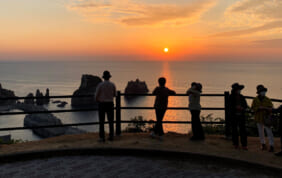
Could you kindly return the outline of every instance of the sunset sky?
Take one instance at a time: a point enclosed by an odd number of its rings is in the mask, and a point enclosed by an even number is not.
[[[142,0],[21,0],[1,0],[0,5],[0,60],[83,60],[189,60],[240,61],[275,61],[282,62],[282,0]],[[164,48],[169,48],[168,52],[164,53]]]

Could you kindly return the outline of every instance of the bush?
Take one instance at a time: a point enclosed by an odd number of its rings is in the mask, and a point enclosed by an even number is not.
[[[203,124],[203,127],[204,133],[209,134],[218,134],[222,135],[225,134],[225,125],[223,124]],[[201,122],[223,122],[226,121],[222,118],[218,117],[214,118],[212,115],[214,114],[208,114],[207,116],[203,116],[203,114],[200,118]]]
[[[132,120],[132,123],[129,123],[127,127],[125,128],[125,132],[135,133],[138,132],[148,132],[152,130],[153,126],[153,122],[155,121],[151,120],[148,121],[152,123],[144,123],[144,121],[147,121],[143,119],[143,116],[135,116],[135,117],[130,119],[131,122]]]

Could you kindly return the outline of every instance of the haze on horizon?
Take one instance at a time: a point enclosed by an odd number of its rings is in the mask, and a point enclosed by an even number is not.
[[[145,0],[141,1],[135,0],[27,0],[22,1],[14,0],[0,1],[0,61],[21,60],[73,60],[77,59],[98,60],[186,60],[190,61],[199,60],[222,61],[269,61],[282,62],[282,0],[276,0]],[[168,48],[169,52],[164,54],[164,48]]]

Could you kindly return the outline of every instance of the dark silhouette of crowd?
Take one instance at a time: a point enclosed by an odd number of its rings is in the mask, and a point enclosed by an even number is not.
[[[251,107],[248,107],[245,97],[242,94],[242,90],[246,87],[238,83],[234,83],[231,87],[231,93],[228,100],[228,112],[230,120],[233,146],[236,149],[248,150],[246,122],[246,113],[249,108],[253,111],[255,121],[256,121],[262,151],[267,150],[270,152],[274,152],[274,140],[272,130],[271,128],[274,124],[272,116],[274,112],[280,114],[279,131],[281,138],[281,151],[276,153],[277,156],[282,156],[282,105],[278,108],[274,109],[271,99],[266,96],[268,89],[261,84],[257,86],[257,95],[252,102]],[[113,99],[116,94],[116,88],[114,83],[110,82],[111,75],[109,71],[104,71],[103,75],[104,81],[97,86],[96,93],[96,101],[99,102],[100,137],[99,142],[105,142],[105,134],[104,129],[105,115],[106,113],[109,123],[109,136],[108,140],[113,141],[114,139],[114,129],[113,125],[114,119],[114,112],[113,114],[114,106]],[[175,95],[176,92],[166,87],[166,79],[162,77],[157,80],[159,85],[154,89],[152,94],[156,96],[155,99],[154,105],[156,117],[156,123],[153,130],[149,135],[153,138],[157,138],[162,141],[164,136],[163,123],[163,119],[168,106],[168,99],[170,95]],[[201,124],[200,117],[201,107],[200,102],[200,98],[203,88],[201,83],[193,82],[186,93],[188,96],[189,105],[188,109],[190,110],[193,136],[189,139],[192,141],[205,141],[205,135]],[[269,140],[269,146],[267,147],[264,136],[265,136],[265,130]],[[241,146],[240,148],[239,140],[240,140]]]

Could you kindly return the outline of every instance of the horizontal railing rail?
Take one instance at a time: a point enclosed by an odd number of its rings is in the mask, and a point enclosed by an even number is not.
[[[152,110],[156,107],[129,107],[121,106],[121,96],[156,96],[152,94],[130,94],[122,93],[118,91],[115,102],[117,106],[114,108],[116,112],[116,121],[114,122],[116,125],[116,133],[118,136],[121,132],[121,123],[157,123],[154,121],[141,121],[121,120],[121,110]],[[209,97],[224,97],[224,107],[204,107],[200,110],[221,110],[225,111],[225,121],[215,122],[208,122],[204,121],[203,124],[226,124],[226,133],[228,129],[227,127],[228,121],[228,109],[227,111],[228,106],[229,92],[225,92],[224,94],[203,94],[200,96]],[[42,111],[34,111],[12,112],[0,112],[0,116],[7,115],[33,114],[61,113],[68,112],[83,112],[96,111],[99,109],[96,108],[65,109],[54,110]],[[28,127],[16,127],[0,128],[0,131],[23,130],[31,129],[50,128],[62,127],[81,126],[98,125],[100,122],[86,122],[84,123],[76,123],[57,125],[51,125]],[[37,99],[44,99],[48,98],[48,99],[71,98],[77,98],[94,97],[94,95],[80,95],[76,96],[70,95],[63,95],[59,96],[27,97],[0,97],[0,101],[3,100],[13,100],[32,99],[36,100]],[[164,124],[191,124],[191,121],[163,121]],[[168,107],[167,110],[189,110],[189,107]],[[176,94],[170,96],[188,96],[190,95],[184,94]],[[270,99],[274,102],[282,102],[282,99]],[[251,99],[256,98],[249,96],[245,96],[246,99]],[[107,123],[109,122],[104,122]]]
[[[48,99],[65,98],[82,98],[89,97],[93,97],[96,95],[80,95],[76,96],[70,95],[60,95],[56,96],[52,96],[44,97],[46,96],[40,97],[6,97],[0,97],[0,101],[3,100],[14,100],[31,99],[43,99],[50,98]],[[122,93],[119,95],[124,96],[154,96],[156,95],[150,94],[130,94]],[[225,95],[223,94],[201,94],[201,96],[216,97],[222,97]],[[282,99],[278,99],[270,98],[271,101],[276,102],[282,102]],[[186,94],[176,94],[174,95],[169,95],[172,96],[190,96]],[[256,97],[249,96],[245,96],[246,99],[253,99]]]

